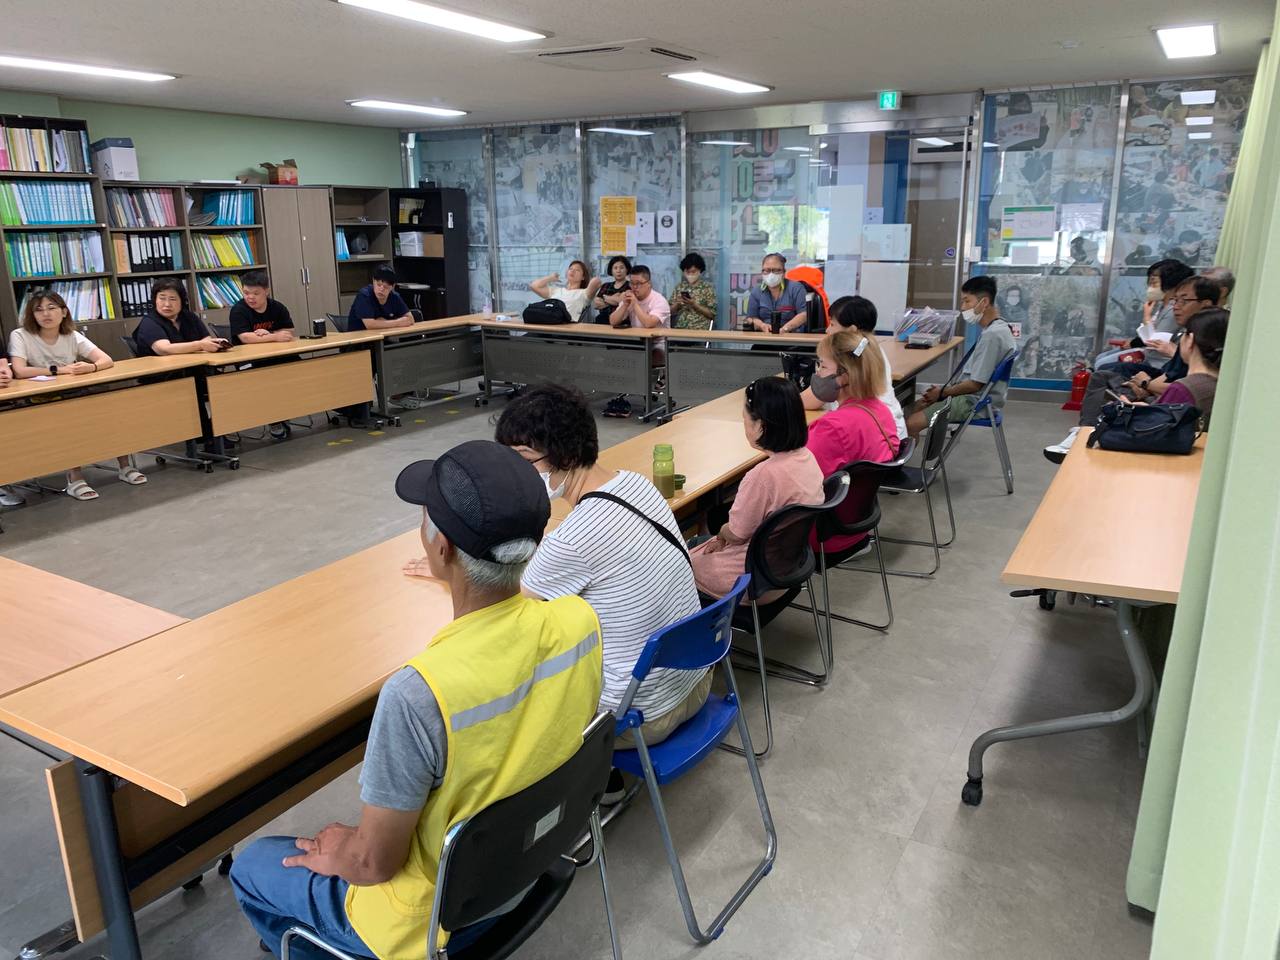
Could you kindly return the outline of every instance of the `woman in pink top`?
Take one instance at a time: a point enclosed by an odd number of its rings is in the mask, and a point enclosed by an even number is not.
[[[799,503],[818,504],[824,501],[823,472],[805,445],[809,430],[799,392],[792,382],[778,377],[763,377],[748,385],[742,417],[745,435],[751,446],[769,455],[743,477],[726,521],[715,536],[691,550],[696,586],[703,593],[720,597],[728,593],[737,577],[743,575],[749,541],[768,515],[784,507]]]
[[[808,445],[825,477],[856,461],[887,462],[896,457],[900,444],[892,412],[877,396],[885,376],[884,359],[868,336],[856,328],[834,328],[817,346],[818,364],[809,385],[815,397],[824,403],[836,402],[840,405],[810,425]],[[850,550],[865,540],[866,534],[833,537],[823,544],[829,556]],[[838,510],[842,518],[853,521],[864,516],[869,504],[852,492]]]

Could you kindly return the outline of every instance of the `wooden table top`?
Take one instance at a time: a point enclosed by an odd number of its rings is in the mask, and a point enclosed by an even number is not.
[[[0,622],[4,623],[5,641],[0,646],[0,695],[54,675],[117,649],[185,622],[184,618],[0,556]]]
[[[1081,430],[1004,570],[1001,580],[1010,585],[1048,588],[1129,600],[1176,603],[1184,568],[1206,441],[1203,435],[1189,456],[1128,453],[1086,448],[1089,427]],[[1140,551],[1131,545],[1140,541]]]
[[[962,348],[964,342],[962,338],[954,337],[946,343],[923,349],[908,349],[906,344],[898,341],[891,337],[881,336],[878,340],[893,371],[893,381],[897,383],[907,378],[915,376],[952,351]]]
[[[741,343],[788,344],[814,346],[823,339],[824,334],[797,332],[792,332],[775,334],[762,332],[720,329],[706,330],[676,328],[664,330],[665,335],[674,340],[686,340],[710,342],[737,342]]]
[[[71,670],[0,698],[0,720],[184,806],[333,721],[371,707],[385,679],[425,646],[431,636],[452,619],[452,604],[444,584],[402,575],[401,567],[422,551],[417,529],[398,537]]]
[[[48,394],[53,394],[148,376],[204,366],[206,362],[203,355],[190,354],[177,356],[135,358],[116,361],[111,368],[95,373],[80,375],[62,375],[50,380],[37,381],[31,379],[13,380],[7,388],[0,388],[0,403]]]
[[[357,331],[345,333],[330,333],[326,337],[314,339],[297,338],[291,341],[256,344],[237,344],[225,352],[194,355],[203,358],[202,363],[216,367],[237,365],[243,363],[283,356],[294,356],[306,353],[335,349],[345,346],[382,340],[385,331]]]

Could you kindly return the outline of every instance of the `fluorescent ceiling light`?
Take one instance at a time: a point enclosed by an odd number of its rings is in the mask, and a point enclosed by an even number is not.
[[[0,55],[0,66],[39,70],[151,82],[176,79],[175,75],[113,68],[57,61]]]
[[[1210,24],[1169,28],[1157,28],[1156,33],[1165,55],[1169,59],[1213,56],[1218,52],[1214,26]]]
[[[1181,103],[1188,106],[1199,105],[1212,105],[1216,100],[1216,90],[1209,89],[1205,90],[1183,91],[1180,94]]]
[[[458,117],[467,115],[467,111],[449,108],[372,99],[358,99],[347,101],[350,106],[365,108],[418,113],[432,116],[445,117]]]
[[[507,43],[546,39],[547,35],[411,0],[337,0],[337,2],[414,21],[438,28],[461,32],[496,41]]]
[[[1209,132],[1193,132],[1188,134],[1188,139],[1193,140],[1204,140],[1211,139],[1213,133]]]
[[[699,145],[731,146],[751,145],[751,141],[721,140],[699,141]]]
[[[668,74],[669,78],[685,82],[702,85],[729,92],[742,94],[753,93],[761,93],[771,91],[770,87],[744,81],[705,71],[694,71]]]
[[[938,147],[947,147],[955,145],[950,141],[936,137],[924,137],[922,138],[917,138],[917,142],[931,146]]]
[[[1205,126],[1213,124],[1213,117],[1207,116],[1197,116],[1195,117],[1187,117],[1185,121],[1187,126]]]
[[[811,153],[810,148],[798,146],[788,146],[783,148],[784,150],[792,152],[805,153]]]
[[[588,128],[588,132],[613,134],[628,136],[653,136],[655,132],[647,130],[609,127],[595,127]]]

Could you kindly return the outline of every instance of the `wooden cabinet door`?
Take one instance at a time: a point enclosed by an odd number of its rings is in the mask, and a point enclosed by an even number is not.
[[[334,229],[328,188],[302,189],[297,190],[298,216],[303,263],[307,280],[306,293],[307,316],[294,319],[299,323],[303,320],[323,317],[327,313],[339,312],[337,269],[335,256]]]
[[[263,187],[262,200],[269,258],[272,296],[288,308],[299,328],[306,317],[307,303],[302,246],[299,227],[298,190],[291,188]]]

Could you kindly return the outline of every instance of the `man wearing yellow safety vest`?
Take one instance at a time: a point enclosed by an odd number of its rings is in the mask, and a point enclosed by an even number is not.
[[[231,875],[237,900],[267,948],[278,954],[282,934],[293,924],[311,928],[330,944],[352,955],[390,960],[421,960],[424,956],[439,856],[446,832],[455,823],[547,776],[576,752],[599,700],[602,668],[599,620],[590,606],[576,595],[543,602],[520,595],[520,576],[539,543],[551,511],[546,489],[536,469],[511,449],[489,441],[469,441],[433,460],[412,463],[397,477],[396,492],[405,501],[423,506],[422,537],[431,576],[448,585],[455,618],[383,686],[372,723],[361,778],[362,813],[358,827],[332,823],[313,837],[271,837],[258,840],[237,856]],[[518,898],[485,920],[452,933],[448,946],[459,950],[519,903]],[[294,952],[306,957],[310,945],[294,940]]]

